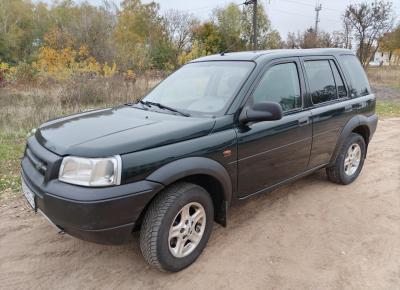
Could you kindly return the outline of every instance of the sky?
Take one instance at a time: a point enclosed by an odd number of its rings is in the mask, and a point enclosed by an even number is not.
[[[341,17],[347,5],[351,3],[368,2],[374,2],[372,0],[258,0],[259,4],[263,5],[272,23],[273,28],[278,30],[282,38],[286,38],[288,32],[293,32],[302,31],[310,27],[315,25],[315,11],[316,1],[318,1],[322,6],[320,13],[320,20],[318,29],[330,32],[337,30],[341,30],[342,26],[342,21]],[[245,0],[159,0],[154,1],[160,4],[161,12],[171,9],[181,10],[192,13],[199,18],[203,20],[209,18],[214,8],[223,7],[231,2],[239,4],[244,2]],[[395,23],[399,23],[400,19],[400,0],[392,0],[393,4],[393,9],[395,17]],[[85,0],[90,3],[95,4],[100,4],[103,0]],[[111,0],[117,4],[122,0]],[[143,3],[151,2],[151,0],[142,0]],[[51,0],[46,1],[51,3]]]
[[[284,39],[288,32],[293,32],[302,31],[315,24],[315,12],[316,0],[258,0],[259,4],[263,5],[266,10],[268,15],[271,20],[273,28],[277,29]],[[176,9],[191,12],[201,19],[207,19],[211,14],[213,9],[217,7],[222,7],[231,2],[239,4],[245,2],[242,0],[203,0],[199,1],[181,0],[158,0],[161,10]],[[322,7],[320,15],[319,29],[330,32],[342,29],[342,22],[341,17],[347,5],[351,3],[363,2],[365,0],[318,0]],[[393,0],[393,9],[396,15],[400,17],[400,0]],[[397,16],[396,23],[400,20]],[[144,3],[151,2],[144,0]],[[374,0],[369,0],[366,2],[371,2]]]

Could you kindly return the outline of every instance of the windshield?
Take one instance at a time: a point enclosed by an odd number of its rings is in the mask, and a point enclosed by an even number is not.
[[[163,81],[146,96],[142,101],[152,102],[156,102],[175,109],[192,113],[198,113],[204,115],[215,115],[223,113],[251,71],[255,63],[242,61],[211,61],[205,62],[190,63],[175,72]]]

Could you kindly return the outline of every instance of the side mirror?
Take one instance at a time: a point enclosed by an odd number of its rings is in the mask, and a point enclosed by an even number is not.
[[[240,114],[239,121],[241,124],[245,124],[251,122],[269,121],[278,120],[282,119],[282,109],[280,104],[273,102],[259,102],[250,107],[245,107]]]

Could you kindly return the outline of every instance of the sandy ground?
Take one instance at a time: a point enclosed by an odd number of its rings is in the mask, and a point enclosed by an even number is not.
[[[0,289],[26,288],[69,289],[159,289],[372,289],[400,289],[400,118],[380,121],[378,129],[370,147],[368,157],[361,175],[356,182],[348,186],[340,186],[328,182],[323,170],[271,193],[257,197],[230,211],[228,229],[216,226],[207,247],[195,264],[180,273],[172,274],[161,273],[149,268],[141,257],[137,235],[132,239],[132,243],[124,246],[103,246],[84,242],[68,236],[57,235],[52,227],[39,215],[34,215],[28,208],[22,197],[0,201]]]

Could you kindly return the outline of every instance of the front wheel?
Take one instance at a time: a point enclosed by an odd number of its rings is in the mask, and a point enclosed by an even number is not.
[[[357,178],[361,171],[363,166],[366,154],[366,145],[363,137],[356,133],[352,133],[345,141],[334,164],[326,169],[327,175],[329,180],[336,183],[345,185],[353,182]]]
[[[193,184],[184,182],[180,182],[169,187],[158,195],[150,206],[145,215],[140,234],[140,247],[145,260],[152,266],[160,270],[174,272],[178,271],[192,264],[198,257],[206,245],[212,230],[214,213],[212,200],[208,192],[200,186]]]

